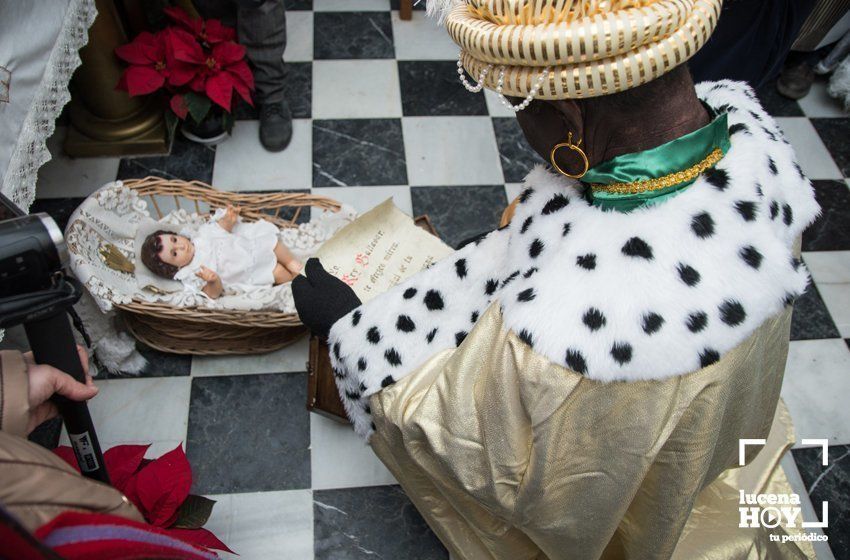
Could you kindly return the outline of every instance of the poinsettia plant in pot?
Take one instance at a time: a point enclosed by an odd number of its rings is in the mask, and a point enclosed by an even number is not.
[[[155,459],[143,458],[151,445],[117,445],[104,452],[104,461],[112,486],[121,491],[143,516],[147,523],[162,530],[167,535],[203,548],[233,552],[210,531],[202,528],[211,514],[215,501],[202,496],[190,494],[192,479],[191,468],[181,445]],[[79,472],[79,467],[72,448],[68,446],[60,446],[53,451]]]
[[[190,139],[204,143],[218,143],[232,130],[233,122],[232,112],[239,97],[253,107],[251,92],[255,89],[253,75],[245,59],[245,48],[235,42],[235,31],[215,19],[205,20],[191,17],[180,7],[168,7],[163,10],[174,24],[156,33],[141,32],[130,43],[115,48],[115,55],[128,64],[116,87],[132,96],[146,95],[164,91],[169,97],[169,108],[182,123],[182,132]]]

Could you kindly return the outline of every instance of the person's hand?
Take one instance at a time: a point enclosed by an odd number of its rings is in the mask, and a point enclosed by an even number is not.
[[[299,275],[292,282],[292,292],[295,304],[300,320],[316,334],[326,337],[333,324],[361,304],[361,302],[350,286],[332,275],[325,270],[318,259],[311,258],[306,262],[305,269],[306,277]]]
[[[212,270],[202,265],[199,270],[195,273],[197,277],[201,278],[201,279],[210,284],[215,284],[220,282],[220,278],[218,274]]]
[[[224,229],[228,231],[231,231],[238,221],[241,209],[237,208],[230,204],[228,204],[226,208],[224,216],[218,220],[219,225]]]
[[[28,433],[45,421],[57,416],[58,411],[54,403],[49,400],[56,393],[74,401],[84,401],[93,398],[98,392],[98,388],[94,385],[89,372],[89,364],[87,352],[84,348],[78,345],[78,351],[81,363],[85,372],[86,382],[82,383],[65,373],[51,366],[35,363],[31,351],[23,355],[27,367],[28,383],[28,399],[30,412],[27,429]]]

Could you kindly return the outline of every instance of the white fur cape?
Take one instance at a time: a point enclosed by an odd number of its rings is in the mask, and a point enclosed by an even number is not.
[[[547,359],[595,380],[611,381],[659,379],[691,372],[715,362],[806,289],[809,274],[792,253],[793,242],[820,212],[811,187],[774,120],[760,106],[750,88],[739,82],[700,83],[697,94],[719,113],[728,112],[732,147],[720,162],[679,195],[661,203],[627,212],[603,211],[581,197],[581,184],[538,167],[527,176],[520,204],[509,227],[493,232],[477,244],[465,247],[340,319],[332,328],[329,339],[338,389],[358,434],[366,438],[373,432],[367,397],[412,372],[437,352],[458,347],[489,304],[500,304],[505,325]]]

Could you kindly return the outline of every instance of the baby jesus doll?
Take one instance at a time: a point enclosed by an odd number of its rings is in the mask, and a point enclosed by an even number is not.
[[[277,227],[265,220],[242,222],[239,218],[240,209],[228,205],[221,217],[200,227],[191,239],[186,235],[160,230],[148,236],[141,247],[141,261],[155,274],[165,278],[178,280],[191,289],[201,291],[211,298],[216,299],[222,294],[225,285],[238,284],[256,286],[279,285],[290,281],[299,273],[302,265],[279,239]]]

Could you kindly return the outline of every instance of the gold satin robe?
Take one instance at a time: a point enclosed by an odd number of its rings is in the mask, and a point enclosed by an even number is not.
[[[783,404],[777,406],[787,356],[791,308],[764,322],[751,336],[715,364],[689,374],[655,381],[601,383],[549,362],[503,327],[498,305],[492,305],[459,348],[441,352],[406,377],[370,397],[376,431],[369,442],[455,559],[698,559],[798,559],[815,557],[809,543],[771,543],[768,529],[739,529],[738,492],[791,492],[778,460],[794,441],[793,428]],[[766,448],[747,447],[748,466],[738,469],[738,438],[760,438],[769,436]]]

